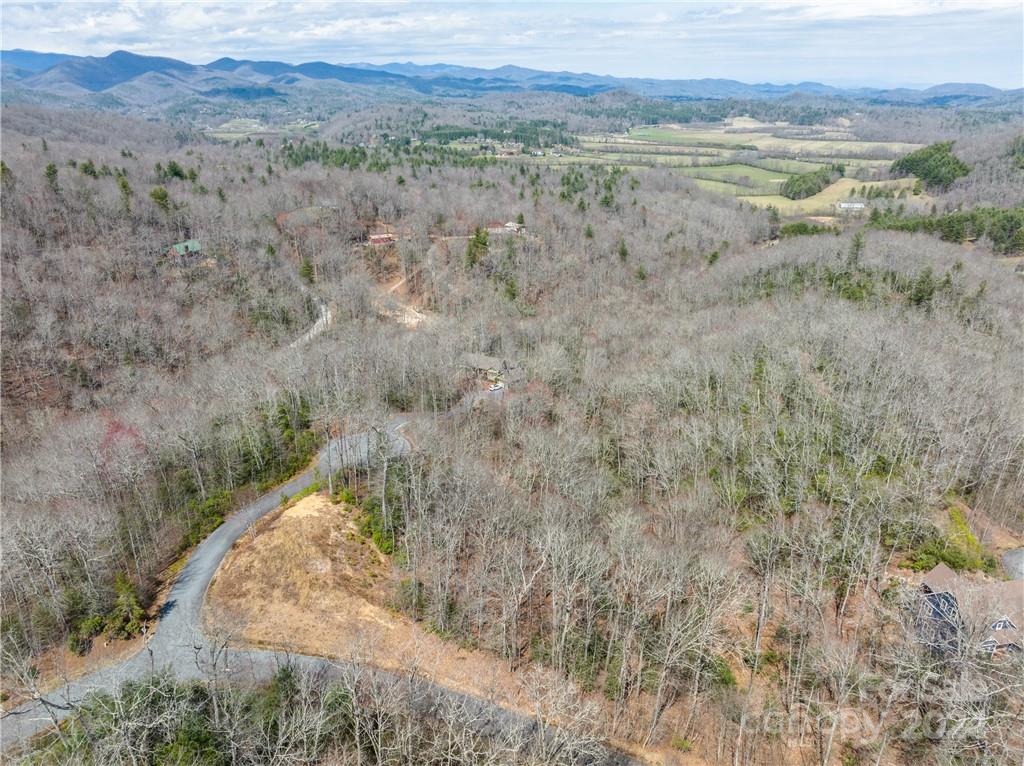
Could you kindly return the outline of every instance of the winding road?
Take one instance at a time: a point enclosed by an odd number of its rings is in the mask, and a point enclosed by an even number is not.
[[[331,440],[309,468],[240,509],[197,546],[171,586],[146,647],[124,661],[83,676],[0,715],[0,752],[12,754],[32,737],[68,717],[91,692],[113,692],[127,681],[141,678],[155,671],[168,669],[179,679],[205,678],[214,664],[220,676],[242,681],[268,678],[285,663],[330,675],[352,665],[347,662],[269,650],[231,648],[202,632],[202,609],[210,583],[219,566],[236,541],[261,518],[279,506],[282,493],[291,496],[312,485],[320,476],[330,476],[342,468],[367,465],[373,451],[387,452],[394,458],[410,453],[412,445],[401,431],[409,420],[396,417],[383,428]],[[425,712],[442,702],[459,704],[469,712],[481,734],[513,729],[536,733],[538,724],[531,717],[422,679],[408,679],[413,701]],[[443,416],[448,418],[469,413],[479,402],[504,399],[505,389],[470,391]],[[308,331],[290,345],[296,347],[307,343],[329,327],[333,317],[326,303],[318,299],[319,317]],[[591,762],[605,764],[636,764],[629,757],[609,749]],[[425,317],[409,307],[402,307],[414,315],[413,326]],[[540,734],[550,738],[552,729]]]
[[[261,518],[280,506],[281,494],[294,495],[314,483],[321,476],[329,475],[344,467],[366,465],[375,450],[387,451],[392,456],[403,456],[413,448],[401,431],[408,421],[400,417],[389,422],[385,428],[332,440],[319,454],[314,464],[298,475],[240,509],[195,548],[173,584],[160,611],[154,632],[146,647],[125,661],[68,682],[54,691],[4,713],[0,721],[0,751],[14,751],[32,737],[68,717],[89,693],[115,690],[123,683],[168,668],[178,679],[201,679],[215,664],[220,677],[241,681],[268,678],[284,664],[330,675],[354,667],[351,663],[297,654],[255,649],[234,649],[202,633],[202,609],[209,586],[218,567],[235,542]],[[383,674],[407,683],[413,704],[426,713],[440,704],[457,704],[467,711],[477,730],[483,734],[514,730],[547,738],[556,737],[554,730],[538,731],[538,723],[529,716],[420,678],[405,678],[393,673]],[[504,399],[504,391],[471,391],[446,416],[468,412],[479,401]],[[638,763],[622,753],[606,749],[601,756],[586,759],[588,763],[620,766]]]
[[[198,658],[211,656],[219,646],[202,634],[201,612],[208,587],[219,565],[232,546],[256,521],[279,506],[282,494],[293,495],[314,483],[318,475],[325,476],[347,466],[365,465],[373,448],[384,447],[394,456],[406,454],[412,446],[400,431],[407,421],[395,419],[379,432],[368,432],[333,440],[319,454],[313,466],[239,510],[196,547],[174,582],[159,615],[153,635],[144,649],[122,663],[100,670],[68,683],[51,693],[6,712],[0,720],[0,749],[6,751],[67,716],[87,694],[97,691],[112,691],[125,681],[141,677],[157,669],[170,668],[178,678],[194,678],[202,675]],[[220,660],[231,672],[251,676],[273,671],[285,659],[309,665],[326,662],[316,658],[301,658],[276,652],[227,650]]]

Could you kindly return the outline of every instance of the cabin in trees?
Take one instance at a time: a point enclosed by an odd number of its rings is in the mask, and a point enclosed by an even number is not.
[[[480,353],[466,352],[461,357],[461,362],[464,367],[484,376],[491,381],[515,382],[522,378],[522,368],[517,364],[505,359]]]
[[[392,244],[397,240],[394,234],[384,232],[386,233],[380,233],[370,234],[368,238],[368,244],[371,246],[383,246]]]
[[[965,641],[975,642],[980,650],[987,653],[1024,651],[1024,581],[978,582],[962,577],[945,564],[941,563],[927,573],[922,584],[922,607],[919,622],[920,641],[940,651],[954,651]]]
[[[189,239],[170,246],[166,253],[168,257],[181,260],[200,257],[203,253],[200,241],[193,239]]]
[[[514,221],[503,223],[495,221],[496,222],[489,222],[486,226],[486,232],[490,235],[521,234],[525,232],[525,226]]]

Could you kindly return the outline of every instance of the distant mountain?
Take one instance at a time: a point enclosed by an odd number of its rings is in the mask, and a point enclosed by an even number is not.
[[[340,65],[334,65],[323,62],[312,62],[296,65],[273,61],[255,61],[221,58],[207,65],[206,68],[221,71],[246,74],[250,73],[268,77],[279,77],[285,74],[301,74],[312,79],[325,80],[331,79],[343,82],[371,84],[407,84],[408,78],[401,75],[384,71],[378,72]]]
[[[726,98],[778,98],[794,94],[837,96],[884,103],[932,104],[1009,104],[1018,92],[1000,90],[986,85],[949,83],[922,90],[904,89],[841,89],[815,82],[749,84],[729,79],[686,79],[622,78],[588,73],[552,72],[509,65],[491,69],[444,64],[420,65],[407,62],[379,65],[363,63],[347,65],[316,61],[295,65],[277,61],[239,60],[225,57],[201,66],[165,57],[144,56],[120,50],[105,57],[84,57],[20,50],[0,51],[4,84],[14,89],[94,102],[97,93],[129,106],[156,104],[187,96],[249,100],[285,96],[281,88],[337,83],[359,87],[394,88],[434,96],[470,96],[499,92],[547,91],[584,96],[620,89],[651,98],[717,99]]]
[[[20,49],[13,49],[0,52],[0,63],[4,68],[9,66],[32,73],[41,72],[67,59],[76,57],[69,54],[38,52]]]
[[[552,72],[508,65],[492,69],[485,69],[445,64],[418,65],[406,62],[378,65],[359,62],[350,66],[376,71],[388,72],[426,79],[451,78],[487,81],[500,80],[527,87],[543,84],[545,89],[556,90],[559,86],[591,92],[619,89],[654,98],[776,98],[794,94],[830,96],[923,103],[952,98],[976,101],[980,99],[1000,99],[1015,91],[1004,91],[987,85],[967,83],[946,83],[921,90],[865,88],[845,89],[810,81],[788,84],[757,83],[750,84],[728,79],[680,79],[624,78],[566,71]]]
[[[124,51],[117,51],[105,57],[77,57],[65,59],[34,76],[25,80],[23,84],[32,87],[45,87],[49,85],[73,86],[94,92],[102,91],[149,73],[172,73],[178,75],[194,74],[200,67],[170,58],[142,56]]]

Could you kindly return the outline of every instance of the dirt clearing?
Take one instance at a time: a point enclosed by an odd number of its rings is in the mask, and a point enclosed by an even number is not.
[[[336,505],[322,495],[312,495],[261,521],[251,533],[242,537],[226,557],[209,589],[204,615],[207,635],[228,634],[247,644],[323,656],[356,659],[381,668],[406,671],[413,668],[447,686],[515,706],[521,704],[516,679],[499,659],[487,653],[464,649],[445,641],[388,607],[399,581],[388,560],[357,529],[358,511],[344,504]]]
[[[238,541],[225,558],[208,591],[204,613],[205,632],[211,636],[228,636],[236,643],[320,656],[350,659],[388,670],[416,673],[446,687],[468,693],[525,713],[534,708],[523,682],[524,674],[511,672],[505,662],[492,653],[465,648],[444,639],[389,607],[401,577],[391,564],[358,530],[358,509],[334,503],[320,494],[312,495],[266,517]],[[701,759],[666,748],[642,748],[619,741],[614,744],[651,763],[700,764]],[[600,707],[600,695],[587,696]]]

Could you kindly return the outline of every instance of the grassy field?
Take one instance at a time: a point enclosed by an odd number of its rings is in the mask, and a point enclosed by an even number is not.
[[[790,174],[799,174],[816,171],[822,167],[825,163],[814,162],[802,160],[796,160],[764,157],[757,160],[752,160],[751,164],[770,170]]]
[[[700,188],[720,194],[728,196],[737,196],[737,191],[752,191],[728,182],[724,181],[695,177],[690,178]]]
[[[218,126],[205,129],[206,135],[217,140],[231,141],[249,138],[285,135],[314,134],[319,128],[319,123],[307,121],[295,121],[279,127],[268,126],[255,119],[245,118],[237,118],[225,122]]]
[[[784,215],[793,216],[835,213],[835,203],[862,187],[910,188],[915,180],[885,181],[886,172],[895,158],[921,147],[908,142],[878,142],[858,140],[844,121],[833,125],[794,126],[782,123],[772,125],[749,118],[736,118],[720,125],[654,125],[631,128],[628,133],[587,134],[578,136],[577,146],[560,150],[558,157],[550,149],[542,157],[521,158],[529,162],[554,167],[588,164],[601,164],[625,168],[665,167],[690,179],[704,189],[761,205],[773,205]],[[778,194],[781,185],[793,175],[812,172],[831,164],[843,164],[846,176],[816,195],[802,200],[791,200]],[[912,198],[916,202],[927,200],[924,195]]]
[[[702,147],[652,143],[630,140],[618,140],[606,137],[602,139],[592,138],[580,138],[580,146],[584,151],[602,153],[606,153],[612,155],[620,153],[683,156],[702,156],[709,157],[728,156],[732,150],[725,150],[712,147]]]
[[[677,128],[673,126],[645,126],[631,129],[628,134],[628,138],[641,141],[668,144],[703,146],[711,146],[733,148],[742,145],[754,145],[753,138],[759,136],[767,136],[763,133],[729,132],[722,130],[706,130]]]
[[[745,178],[755,184],[759,185],[775,183],[780,184],[789,178],[791,174],[746,164],[727,164],[723,165],[701,165],[688,168],[682,170],[683,174],[723,181],[733,181],[740,178]]]
[[[808,156],[825,159],[866,157],[890,160],[919,148],[918,144],[895,142],[874,142],[850,140],[830,140],[828,131],[823,131],[820,137],[795,138],[778,136],[767,132],[751,131],[730,131],[726,129],[705,129],[671,126],[652,126],[632,129],[627,136],[632,139],[670,144],[724,147],[750,146],[762,151],[783,153],[799,160]]]
[[[737,195],[739,199],[761,206],[771,205],[777,208],[782,215],[834,215],[836,202],[849,198],[851,189],[858,190],[862,187],[874,188],[909,189],[913,187],[914,179],[903,179],[892,181],[865,182],[843,177],[818,194],[799,200],[793,200],[777,195]],[[924,205],[929,200],[924,194],[913,198]]]

